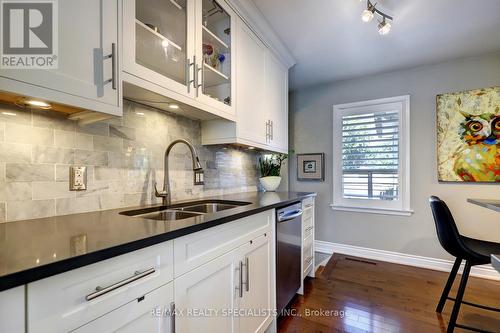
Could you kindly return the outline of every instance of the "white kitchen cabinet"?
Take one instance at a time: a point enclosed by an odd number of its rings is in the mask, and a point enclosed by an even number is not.
[[[224,0],[171,0],[167,1],[153,0],[124,0],[123,13],[123,80],[147,91],[152,91],[159,96],[164,96],[170,101],[174,100],[227,119],[233,120],[235,112],[234,100],[235,92],[234,80],[235,66],[233,55],[235,20],[236,15]],[[169,110],[168,103],[153,103],[159,98],[153,98],[145,91],[142,96],[137,88],[130,93],[125,90],[125,96]],[[201,120],[207,115],[200,115]]]
[[[164,285],[173,280],[173,251],[172,240],[102,261],[44,279],[29,283],[27,287],[27,324],[29,333],[54,333],[71,331],[88,323]]]
[[[302,201],[302,211],[303,209],[302,221],[302,280],[301,278],[302,283],[299,290],[299,294],[303,294],[303,281],[307,276],[315,278],[315,256],[314,243],[315,237],[314,233],[315,227],[315,197],[308,197]]]
[[[135,333],[139,332],[156,333],[175,333],[175,317],[174,304],[173,283],[171,282],[124,305],[85,325],[73,331],[76,333]]]
[[[0,332],[19,333],[25,333],[25,285],[10,289],[0,292]]]
[[[50,101],[114,115],[122,115],[120,87],[120,66],[118,38],[119,34],[119,24],[118,15],[120,0],[90,0],[86,1],[74,0],[58,1],[58,69],[0,69],[0,90],[14,94],[38,98]]]
[[[236,317],[229,312],[237,308],[240,268],[237,258],[238,250],[233,250],[207,263],[180,277],[175,280],[175,302],[176,310],[183,314],[176,319],[176,332],[188,333],[209,332],[237,332]]]
[[[265,64],[266,70],[266,84],[265,89],[266,91],[265,106],[267,110],[267,115],[269,119],[269,132],[267,143],[274,150],[281,152],[288,152],[288,69],[274,56],[270,50],[266,50],[266,60]]]
[[[270,310],[275,308],[275,303],[273,287],[273,273],[274,259],[273,242],[269,233],[265,233],[240,248],[241,255],[242,281],[242,291],[238,309],[246,312],[244,316],[239,317],[239,333],[249,333],[264,332],[269,326],[273,319],[273,314]]]
[[[238,20],[236,38],[236,59],[237,63],[236,72],[236,112],[237,119],[236,123],[219,120],[203,121],[202,126],[202,143],[207,145],[214,144],[237,144],[256,147],[267,150],[286,153],[288,149],[288,69],[277,60],[266,46],[243,21]]]

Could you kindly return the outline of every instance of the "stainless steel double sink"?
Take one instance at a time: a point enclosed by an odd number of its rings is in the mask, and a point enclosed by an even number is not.
[[[251,204],[250,202],[221,200],[203,200],[201,201],[191,202],[169,206],[160,206],[148,207],[137,209],[120,212],[121,215],[136,217],[152,220],[171,221],[180,220],[203,215],[204,214],[210,214],[235,208]]]

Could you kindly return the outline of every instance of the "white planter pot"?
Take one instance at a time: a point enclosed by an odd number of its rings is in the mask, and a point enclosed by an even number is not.
[[[281,181],[281,177],[277,176],[269,176],[267,177],[263,177],[259,178],[261,185],[264,187],[265,191],[275,191],[279,186]]]

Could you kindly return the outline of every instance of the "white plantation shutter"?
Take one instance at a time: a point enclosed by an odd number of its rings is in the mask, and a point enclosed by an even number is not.
[[[342,116],[342,195],[347,198],[359,198],[389,200],[398,199],[399,185],[398,177],[399,161],[399,111],[389,111],[376,113],[372,112],[346,116]]]
[[[356,211],[365,210],[372,212],[394,213],[396,210],[405,214],[410,213],[409,204],[409,95],[392,98],[339,105],[334,106],[334,114],[333,135],[334,139],[333,164],[334,201],[332,205],[334,209],[353,210],[345,208],[355,208]]]

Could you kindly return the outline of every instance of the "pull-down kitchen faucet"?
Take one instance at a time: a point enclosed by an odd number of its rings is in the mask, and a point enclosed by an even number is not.
[[[171,204],[171,199],[169,179],[169,166],[168,159],[170,152],[174,146],[178,143],[182,143],[188,146],[190,150],[192,159],[192,166],[194,173],[194,185],[204,185],[203,169],[200,163],[199,158],[193,145],[189,142],[183,139],[177,139],[170,144],[167,148],[165,152],[164,159],[164,185],[162,191],[158,191],[156,182],[155,185],[155,197],[162,197],[162,203],[165,207]]]

